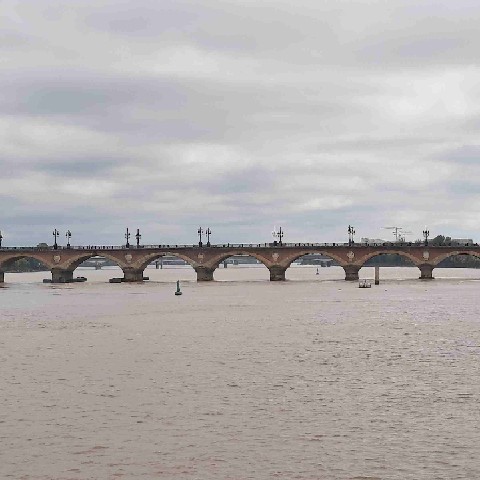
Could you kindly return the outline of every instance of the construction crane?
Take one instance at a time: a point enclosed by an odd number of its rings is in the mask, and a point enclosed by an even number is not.
[[[382,227],[385,229],[393,230],[392,234],[393,233],[395,237],[395,241],[398,242],[405,241],[405,235],[408,235],[413,233],[410,231],[405,231],[404,232],[403,227],[393,226],[391,227]]]

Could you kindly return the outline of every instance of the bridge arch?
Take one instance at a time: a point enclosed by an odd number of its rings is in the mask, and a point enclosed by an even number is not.
[[[338,265],[343,266],[347,263],[339,256],[329,251],[310,250],[306,249],[306,250],[301,251],[286,257],[283,261],[281,265],[288,269],[294,261],[306,255],[316,254],[325,256],[330,258],[338,263]]]
[[[214,279],[214,273],[220,265],[228,259],[234,257],[249,257],[255,259],[260,263],[262,270],[268,271],[270,268],[271,262],[266,258],[258,253],[248,250],[241,248],[234,248],[220,254],[215,255],[208,259],[208,261],[203,264],[199,264],[196,269],[197,271],[197,279],[201,280],[205,278],[212,280]],[[222,270],[222,278],[228,278],[227,272],[231,270]],[[201,270],[205,270],[207,276],[205,277],[204,273],[200,272]],[[258,280],[257,276],[251,272],[254,276],[255,280]],[[235,279],[230,278],[227,280],[235,281]],[[266,277],[268,279],[268,272]]]
[[[264,257],[260,255],[255,252],[248,251],[243,249],[231,249],[233,250],[218,255],[213,257],[209,262],[209,267],[216,269],[219,265],[221,263],[225,260],[231,257],[239,255],[242,256],[248,256],[256,259],[267,268],[271,265],[269,261]]]
[[[476,251],[464,250],[455,250],[457,251],[452,251],[448,252],[438,255],[432,259],[431,258],[431,263],[435,266],[437,266],[443,261],[451,257],[456,256],[470,256],[475,257],[480,259],[480,252]]]
[[[160,253],[153,253],[145,255],[142,259],[139,268],[142,271],[146,269],[150,263],[162,257],[169,256],[173,256],[179,258],[183,260],[193,268],[194,268],[198,265],[188,256],[177,252],[164,252]]]
[[[61,266],[67,270],[73,271],[81,265],[85,261],[95,257],[100,256],[105,258],[111,261],[116,264],[119,268],[123,269],[126,265],[115,256],[109,254],[104,251],[94,252],[90,251],[85,253],[80,254],[70,259],[64,264]]]
[[[303,251],[293,255],[289,255],[282,263],[285,267],[285,280],[302,281],[309,279],[316,278],[317,280],[328,281],[337,280],[338,278],[339,272],[345,264],[345,260],[338,256],[329,252],[316,250],[314,251]],[[305,263],[298,267],[294,266],[294,262],[305,257],[307,259],[312,258],[309,262]],[[328,267],[333,267],[334,268],[325,269],[321,269],[323,274],[319,277],[310,277],[310,275],[319,275],[319,267]],[[313,255],[327,257],[323,259],[317,259],[310,257]]]
[[[9,255],[0,262],[0,284],[3,284],[5,280],[5,273],[13,267],[14,263],[19,260],[26,259],[32,259],[37,261],[43,268],[37,271],[48,271],[51,269],[51,265],[40,255],[36,255],[35,253],[27,253],[29,254],[21,253],[14,253]],[[30,270],[24,270],[27,271],[32,271]]]
[[[11,255],[3,259],[0,263],[0,271],[4,271],[12,266],[17,260],[26,259],[33,259],[45,266],[47,270],[51,269],[54,265],[52,263],[45,261],[45,257],[40,254],[30,253],[12,253]]]
[[[364,256],[357,260],[357,264],[363,267],[368,260],[375,257],[385,255],[397,255],[406,258],[412,262],[413,266],[418,266],[424,262],[420,262],[418,258],[411,254],[400,250],[391,250],[385,251],[375,251]]]

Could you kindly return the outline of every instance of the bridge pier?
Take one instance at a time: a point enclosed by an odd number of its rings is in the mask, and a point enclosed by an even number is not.
[[[269,266],[270,276],[270,281],[285,281],[286,279],[285,275],[286,269],[287,268],[275,265],[270,267]]]
[[[361,267],[360,266],[352,265],[345,265],[347,266],[343,266],[345,273],[345,280],[348,281],[358,281],[359,279],[359,273],[358,273]]]
[[[214,279],[214,273],[215,269],[210,268],[202,266],[197,266],[195,270],[197,274],[197,282],[209,281],[213,281]]]
[[[433,270],[434,266],[427,264],[422,264],[424,265],[419,265],[418,268],[419,268],[421,273],[419,279],[433,279]]]
[[[4,283],[4,278],[5,272],[1,271],[0,272],[0,283]]]
[[[124,282],[142,282],[144,279],[143,270],[130,268],[125,268],[123,269],[124,277],[122,280]]]
[[[52,268],[54,269],[51,269],[52,279],[52,283],[68,283],[72,281],[73,279],[73,270],[68,270],[56,268]]]

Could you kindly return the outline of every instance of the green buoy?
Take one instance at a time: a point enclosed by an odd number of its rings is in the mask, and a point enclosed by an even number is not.
[[[177,282],[177,289],[175,293],[175,295],[182,295],[182,293],[180,289],[180,284],[178,279]]]

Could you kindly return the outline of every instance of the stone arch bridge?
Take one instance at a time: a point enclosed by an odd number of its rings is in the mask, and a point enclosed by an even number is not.
[[[265,244],[230,244],[206,246],[180,245],[167,245],[131,247],[60,247],[56,249],[35,247],[5,247],[0,249],[0,283],[4,282],[4,274],[15,261],[22,258],[31,258],[40,261],[51,271],[53,283],[66,283],[73,280],[74,270],[84,261],[97,255],[110,259],[122,269],[124,276],[122,280],[127,282],[142,281],[145,268],[152,262],[163,256],[176,256],[184,260],[193,267],[197,274],[197,281],[214,281],[214,271],[224,260],[234,255],[247,255],[255,258],[269,269],[271,281],[285,281],[285,271],[298,258],[308,254],[322,254],[335,260],[345,270],[345,280],[359,280],[358,272],[368,259],[383,254],[395,254],[408,258],[420,271],[420,279],[433,279],[432,270],[443,260],[454,255],[471,255],[480,257],[480,249],[479,245],[463,246],[426,246],[407,244],[385,244],[377,245],[355,244],[305,244],[299,243],[281,245]]]

